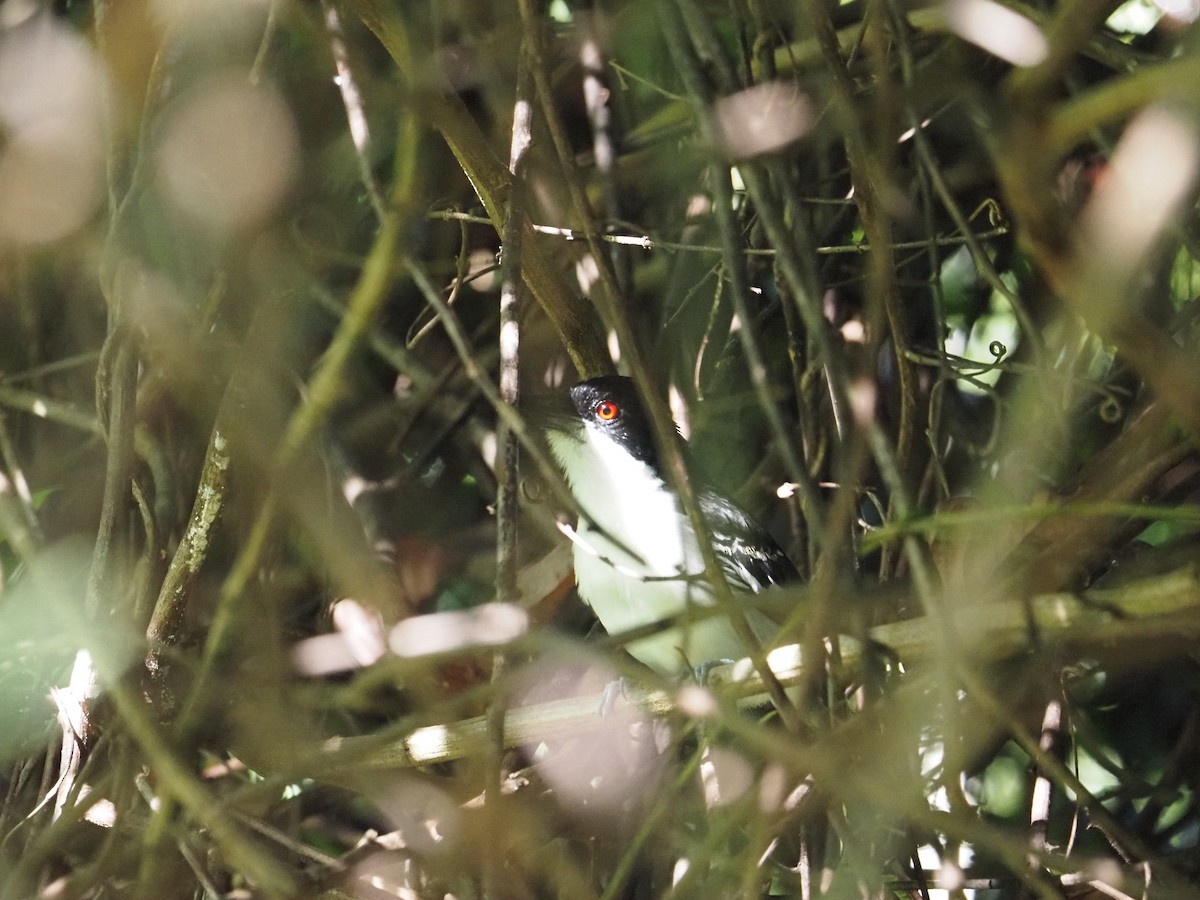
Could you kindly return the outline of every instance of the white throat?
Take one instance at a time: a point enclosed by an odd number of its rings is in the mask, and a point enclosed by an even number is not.
[[[581,598],[591,605],[608,632],[615,634],[675,616],[713,602],[707,583],[697,577],[704,568],[693,530],[672,492],[650,466],[634,458],[607,435],[583,425],[573,434],[549,432],[549,441],[582,510],[574,550],[575,570]],[[634,656],[663,672],[678,671],[685,661],[698,662],[744,655],[726,620],[719,617],[689,628],[673,629],[633,643],[627,648]]]
[[[669,576],[692,570],[687,566],[696,556],[685,549],[691,532],[674,495],[649,465],[636,459],[606,434],[596,429],[584,426],[574,435],[553,432],[550,437],[552,449],[564,471],[582,512],[580,531],[600,532],[635,552],[636,556],[618,551],[619,561],[633,564],[636,569],[658,576]]]

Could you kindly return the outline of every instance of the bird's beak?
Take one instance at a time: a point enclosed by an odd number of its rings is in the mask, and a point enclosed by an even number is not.
[[[537,394],[521,398],[521,410],[532,427],[541,431],[550,430],[575,435],[580,429],[581,423],[570,399],[560,392]]]

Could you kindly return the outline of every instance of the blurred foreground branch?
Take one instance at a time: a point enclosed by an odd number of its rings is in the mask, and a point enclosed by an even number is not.
[[[965,653],[976,661],[993,663],[1040,648],[1049,650],[1060,668],[1126,640],[1153,641],[1163,656],[1186,653],[1200,631],[1200,563],[1112,589],[1096,588],[1080,593],[1058,593],[1035,596],[1027,603],[1016,600],[998,604],[948,603],[945,607],[972,648]],[[381,750],[375,737],[331,739],[327,747],[332,759],[344,758],[353,764],[386,767],[422,766],[475,756],[488,746],[488,718],[483,716],[454,723],[418,728],[401,740]],[[596,725],[603,717],[605,694],[588,695],[508,711],[504,720],[504,744],[510,748],[525,747]],[[940,654],[942,628],[925,617],[871,628],[869,654],[892,660],[919,676],[921,665]],[[749,706],[766,704],[768,696],[760,678],[744,662],[713,667],[708,673],[708,684],[722,699]],[[694,714],[698,707],[687,686],[675,695],[662,690],[626,689],[616,707],[658,715],[677,713]],[[799,646],[787,646],[770,652],[769,661],[781,684],[788,688],[799,683],[805,669]],[[853,672],[865,663],[865,650],[858,642],[842,638],[840,666]],[[700,715],[716,714],[716,705]],[[359,748],[372,748],[363,756]]]

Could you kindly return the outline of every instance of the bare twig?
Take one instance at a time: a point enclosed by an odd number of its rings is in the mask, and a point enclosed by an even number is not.
[[[514,108],[509,166],[513,179],[513,188],[510,193],[508,215],[503,235],[502,263],[503,269],[499,310],[500,358],[499,389],[501,402],[513,408],[519,405],[520,384],[521,284],[522,238],[526,223],[525,159],[532,140],[532,80],[528,56],[522,52]],[[513,602],[517,572],[517,542],[519,461],[518,440],[502,421],[498,430],[497,559],[497,592],[503,602]]]
[[[147,630],[148,652],[147,665],[152,673],[157,672],[162,647],[174,641],[192,589],[207,556],[224,503],[230,460],[227,439],[219,421],[212,431],[191,515],[163,580]]]
[[[722,254],[725,250],[722,246],[668,241],[646,235],[605,233],[598,236],[600,241],[647,250],[656,250],[713,254]],[[920,250],[932,247],[957,247],[975,241],[983,241],[1009,235],[1009,229],[1002,226],[982,232],[943,236],[920,240],[892,242],[892,250]],[[817,246],[813,251],[818,255],[857,255],[871,253],[871,246],[868,242],[850,244]],[[529,226],[534,232],[560,237],[568,241],[582,241],[587,239],[587,234],[576,229],[535,223]],[[478,224],[492,224],[490,219],[454,210],[435,210],[426,214],[430,219],[468,222]],[[747,247],[742,249],[743,255],[757,257],[775,257],[779,252],[775,247]]]
[[[199,676],[176,725],[181,735],[191,734],[202,719],[215,686],[214,679],[235,645],[243,611],[250,598],[249,588],[257,572],[283,498],[283,489],[300,455],[325,422],[339,396],[346,368],[385,299],[394,275],[394,259],[414,194],[413,183],[417,172],[415,127],[410,119],[401,153],[405,153],[391,192],[393,211],[385,218],[357,284],[348,301],[347,312],[311,382],[304,402],[293,414],[286,427],[272,467],[270,481],[261,508],[250,533],[222,588],[201,661]]]
[[[335,0],[322,0],[323,16],[337,75],[335,81],[338,87],[346,113],[351,138],[359,165],[360,177],[378,221],[382,223],[386,214],[383,198],[372,168],[372,147],[370,131],[361,94],[351,65],[345,35]],[[271,8],[273,13],[275,6],[273,2]]]
[[[1081,594],[1059,593],[995,604],[968,604],[955,614],[971,625],[973,660],[994,662],[1027,651],[1031,622],[1047,645],[1077,648],[1084,655],[1112,640],[1116,633],[1176,634],[1175,650],[1164,647],[1164,652],[1186,653],[1190,635],[1200,630],[1200,580],[1194,567],[1190,566],[1115,588],[1097,588]],[[361,764],[358,747],[370,748],[370,766],[423,765],[472,756],[483,748],[486,737],[486,716],[459,722],[416,728],[401,741],[380,751],[375,738],[341,738],[329,744],[326,751]],[[509,711],[505,720],[505,746],[518,747],[572,732],[597,721],[603,709],[597,693]],[[934,661],[941,652],[940,624],[928,617],[875,627],[868,638],[909,668]],[[711,687],[723,696],[752,705],[766,699],[764,684],[744,662],[714,667],[709,673]],[[630,686],[623,701],[654,716],[681,710],[681,698],[659,688],[643,689]],[[781,648],[772,669],[784,685],[797,684],[804,670],[799,648]],[[843,651],[843,668],[852,672],[864,656],[861,646],[849,641]],[[683,699],[683,709],[691,709],[690,700]]]
[[[1044,854],[1049,848],[1047,838],[1053,794],[1053,783],[1047,775],[1039,772],[1035,780],[1030,807],[1030,845],[1035,857]],[[1056,698],[1048,702],[1044,710],[1038,748],[1045,754],[1057,758],[1062,737],[1063,703]]]
[[[491,143],[472,119],[457,94],[439,89],[420,96],[422,113],[427,122],[440,132],[472,184],[497,231],[502,234],[507,217],[506,197],[512,186],[511,173],[491,150]],[[595,331],[593,318],[586,306],[566,285],[557,262],[544,248],[532,243],[523,253],[523,279],[558,331],[578,371],[585,376],[601,374],[607,368],[607,354],[604,343]],[[383,0],[352,0],[348,3],[378,37],[411,85],[423,84],[424,74],[418,74],[414,63],[406,24],[394,8]]]

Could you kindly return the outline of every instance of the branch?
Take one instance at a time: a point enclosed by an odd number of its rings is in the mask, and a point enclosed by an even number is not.
[[[961,604],[946,614],[957,616],[974,639],[969,658],[981,667],[1027,651],[1032,627],[1042,644],[1074,649],[1081,656],[1113,642],[1143,636],[1175,635],[1183,645],[1200,631],[1200,566],[1188,565],[1174,571],[1110,589],[1097,588],[1080,594],[1053,593],[996,604]],[[452,723],[416,728],[401,740],[380,749],[377,737],[336,738],[325,747],[326,761],[320,768],[364,765],[370,767],[416,767],[467,758],[484,751],[489,740],[486,715]],[[596,693],[509,710],[504,722],[504,741],[507,748],[526,746],[601,724],[604,694]],[[942,652],[942,625],[926,617],[871,628],[868,639],[908,669],[935,660]],[[763,681],[744,660],[712,668],[708,673],[708,685],[723,698],[736,700],[741,705],[760,707],[769,700]],[[687,689],[673,693],[634,686],[625,688],[612,711],[618,714],[635,710],[654,716],[694,711]],[[771,668],[782,685],[789,688],[800,682],[805,664],[798,646],[785,646],[770,653]],[[842,663],[850,671],[864,662],[863,645],[843,638]]]
[[[252,594],[249,588],[256,578],[273,530],[279,505],[285,499],[287,483],[302,452],[322,428],[342,393],[346,369],[387,296],[395,275],[395,256],[409,217],[417,170],[416,131],[410,120],[402,130],[399,169],[391,191],[391,209],[375,240],[358,281],[347,303],[347,311],[304,395],[304,400],[289,419],[270,471],[270,481],[259,513],[241,550],[221,588],[194,688],[179,718],[178,733],[185,736],[194,731],[205,714],[215,683],[214,675],[233,650],[243,622],[243,612]]]
[[[459,97],[440,84],[428,86],[418,74],[412,58],[406,25],[392,6],[380,0],[349,0],[348,6],[356,12],[384,46],[413,90],[421,113],[427,122],[441,134],[471,183],[498,233],[503,235],[507,216],[507,197],[512,188],[512,174],[490,150],[491,143],[472,118]],[[567,285],[558,260],[543,246],[531,241],[523,253],[522,278],[556,328],[577,370],[587,378],[608,370],[608,354],[588,308]]]

